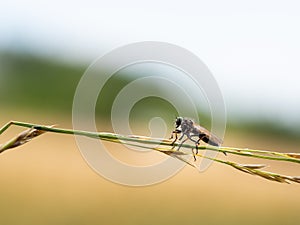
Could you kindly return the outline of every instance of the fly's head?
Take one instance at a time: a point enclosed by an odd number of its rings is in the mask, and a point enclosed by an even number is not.
[[[182,117],[176,117],[175,126],[175,128],[179,128],[181,126],[183,119]]]

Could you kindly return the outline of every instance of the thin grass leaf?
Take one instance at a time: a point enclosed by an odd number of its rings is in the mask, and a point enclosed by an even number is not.
[[[195,167],[195,165],[184,158],[184,156],[191,156],[191,152],[178,151],[173,149],[174,147],[180,145],[182,150],[183,148],[194,149],[194,145],[175,143],[172,140],[155,138],[144,136],[140,136],[134,135],[126,136],[118,134],[105,132],[92,132],[86,131],[55,128],[54,127],[15,121],[11,121],[3,126],[0,130],[0,135],[12,125],[27,127],[31,129],[24,131],[6,143],[0,146],[0,153],[4,151],[24,144],[43,133],[48,132],[77,135],[100,139],[104,141],[114,142],[115,143],[129,145],[157,151],[182,161],[188,165]],[[218,147],[207,145],[203,146],[199,146],[198,150],[209,150],[232,154],[248,157],[260,158],[267,160],[274,160],[291,162],[296,163],[300,163],[300,153],[283,153],[271,151],[244,148],[222,147]],[[263,168],[267,165],[257,164],[241,164],[230,161],[221,160],[221,159],[207,157],[201,154],[197,154],[198,157],[206,158],[232,167],[242,172],[261,177],[268,180],[283,183],[289,183],[291,182],[300,183],[300,176],[288,176],[261,170]]]
[[[34,138],[46,132],[44,131],[35,129],[31,128],[32,129],[28,129],[22,132],[18,135],[10,140],[4,144],[0,146],[0,153],[4,152],[6,150],[14,148],[22,145],[30,141]]]
[[[300,154],[298,153],[287,153],[285,154],[289,157],[300,159]]]
[[[252,169],[261,169],[266,167],[266,165],[262,164],[239,164],[240,166],[245,168]]]

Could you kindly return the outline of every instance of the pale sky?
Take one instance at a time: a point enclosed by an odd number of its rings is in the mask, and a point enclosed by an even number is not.
[[[217,80],[224,95],[229,118],[242,112],[246,116],[273,117],[285,123],[300,125],[300,2],[285,0],[276,1],[266,0],[228,0],[184,1],[180,4],[173,1],[136,1],[60,1],[56,0],[36,1],[25,1],[7,0],[0,3],[0,49],[8,50],[22,48],[41,54],[46,54],[65,61],[81,61],[87,65],[95,59],[114,48],[133,42],[151,40],[168,42],[185,48],[197,55],[209,68]]]

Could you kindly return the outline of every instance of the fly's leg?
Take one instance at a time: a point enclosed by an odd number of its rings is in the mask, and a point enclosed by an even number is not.
[[[201,139],[199,138],[198,142],[197,140],[195,147],[196,145],[196,154],[198,154],[198,147],[200,143]]]
[[[182,146],[189,138],[188,136],[186,139],[182,141],[178,147],[177,151],[179,151]],[[184,135],[184,134],[178,139],[181,140],[182,140],[182,139]]]
[[[193,155],[194,161],[196,161],[196,156],[194,152],[194,149],[191,150]]]
[[[171,139],[172,139],[174,134],[175,134],[175,138],[171,145],[173,145],[172,149],[176,148],[175,147],[175,143],[178,139],[178,133],[182,133],[181,132],[180,130],[175,130],[171,132],[173,133],[172,134],[170,138]],[[180,138],[182,138],[181,136]]]
[[[175,138],[173,142],[172,143],[173,146],[172,149],[176,148],[175,147],[175,145],[174,145],[178,138],[177,133],[176,134],[173,130],[172,137],[174,132],[175,134]]]
[[[194,149],[192,149],[193,157],[194,157],[194,161],[196,161],[196,156],[198,153],[198,148],[200,140],[198,143],[198,141],[196,142],[195,140],[196,144],[195,145],[196,149],[196,153],[194,153]]]
[[[173,139],[173,138],[175,131],[172,131],[171,137],[168,139]]]
[[[184,136],[184,132],[178,140],[181,141],[183,138]]]
[[[181,143],[180,148],[181,146],[185,141],[189,139],[189,140],[193,141],[196,145],[196,155],[194,152],[194,147],[192,150],[192,154],[195,162],[196,160],[196,156],[198,153],[198,143],[197,145],[198,141],[196,141],[193,139],[192,138],[192,137],[197,136],[199,135],[193,135],[187,134],[187,139],[186,139]]]
[[[193,141],[197,144],[195,144],[196,150],[196,156],[198,153],[198,147],[200,144],[200,142],[204,136],[205,135],[199,135],[199,139],[197,141]],[[196,162],[195,154],[194,157],[194,158]]]

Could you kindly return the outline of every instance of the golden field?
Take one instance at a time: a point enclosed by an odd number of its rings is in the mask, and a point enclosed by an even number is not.
[[[76,145],[74,137],[67,135],[48,133],[23,146],[3,153],[0,158],[1,187],[0,208],[1,224],[9,225],[62,224],[137,224],[141,225],[148,224],[289,224],[298,224],[298,212],[300,205],[300,186],[296,184],[280,184],[242,173],[229,167],[215,163],[206,171],[201,173],[194,169],[186,166],[183,170],[166,181],[158,184],[145,187],[129,187],[113,183],[100,176],[89,167],[81,155]],[[279,151],[297,151],[298,146],[284,140],[251,136],[241,133],[226,133],[224,145],[229,146],[273,149]],[[47,115],[34,115],[27,113],[12,112],[0,117],[1,126],[10,119],[31,122],[49,124],[57,124],[61,127],[72,128],[71,119],[64,118],[54,115],[48,119]],[[293,175],[300,175],[300,170],[298,164],[268,162],[268,170]],[[0,137],[0,143],[17,134],[22,128],[11,128]],[[249,163],[262,161],[229,156],[230,160]]]

